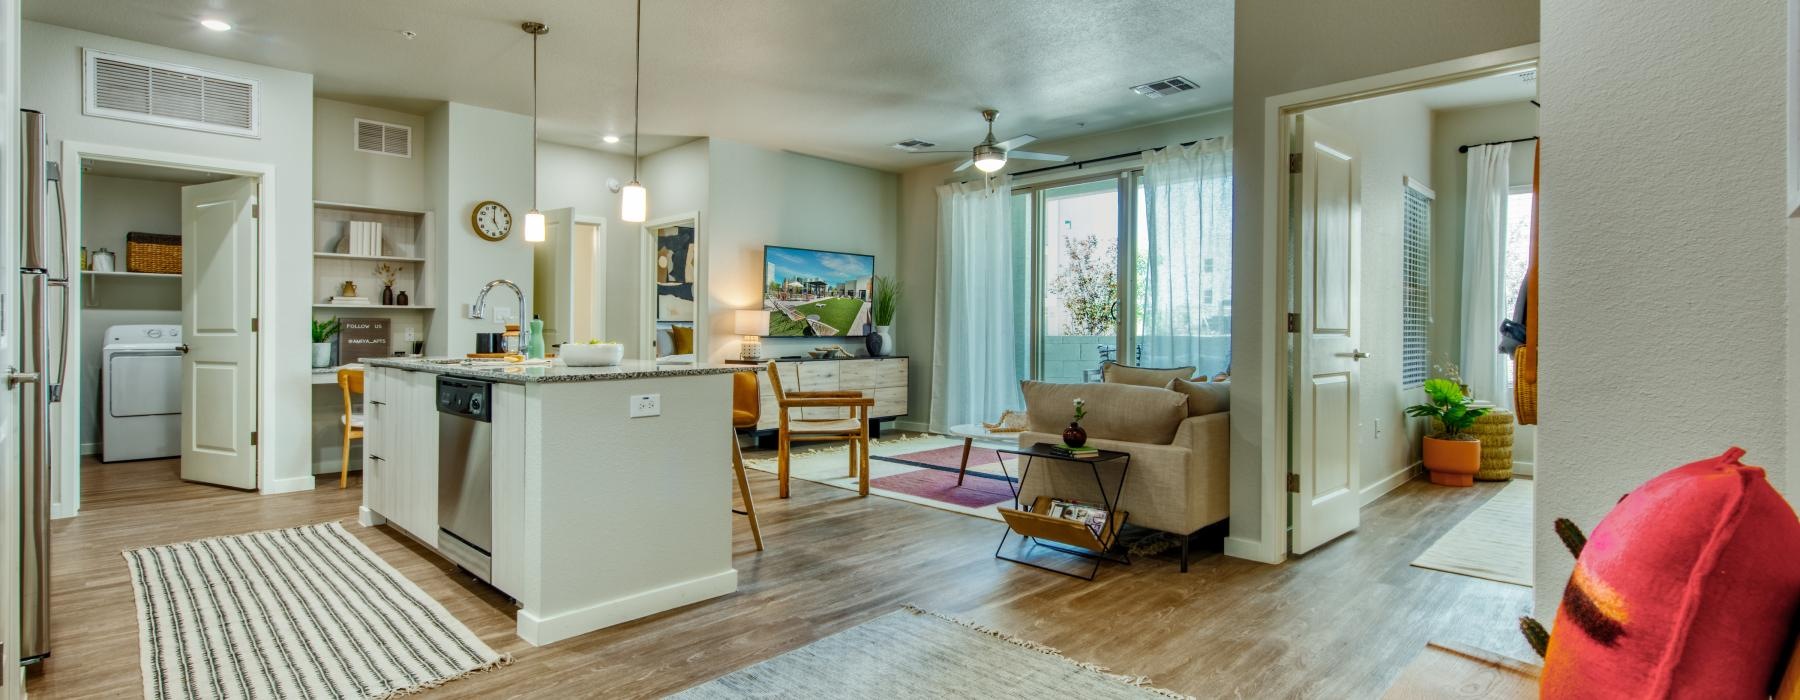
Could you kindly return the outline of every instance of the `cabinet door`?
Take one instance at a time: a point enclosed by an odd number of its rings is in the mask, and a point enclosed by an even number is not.
[[[801,391],[833,391],[841,388],[841,370],[839,366],[845,363],[836,361],[805,362],[798,365],[798,378]],[[799,412],[801,418],[812,420],[824,420],[848,418],[848,410],[843,408],[802,408]]]
[[[436,409],[435,383],[436,375],[424,372],[408,372],[407,388],[408,396],[407,404],[412,427],[409,437],[408,476],[408,490],[411,497],[410,517],[412,524],[408,529],[416,537],[428,545],[436,547],[438,530],[437,504],[438,450],[438,415]]]
[[[386,483],[386,469],[382,462],[386,451],[382,446],[387,429],[383,396],[384,379],[380,368],[367,368],[365,373],[363,454],[362,459],[362,506],[384,517],[388,516],[390,510],[383,499],[388,491]]]

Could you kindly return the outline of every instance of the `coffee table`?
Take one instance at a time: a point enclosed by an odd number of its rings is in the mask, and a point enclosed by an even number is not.
[[[979,422],[951,426],[948,431],[953,437],[961,437],[964,441],[962,450],[958,480],[958,486],[963,485],[971,450],[974,442],[979,441],[1011,447],[1016,446],[1018,432],[992,432]]]

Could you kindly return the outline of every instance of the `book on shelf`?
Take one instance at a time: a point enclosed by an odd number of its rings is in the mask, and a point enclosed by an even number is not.
[[[1097,539],[1104,539],[1103,535],[1109,514],[1107,510],[1101,505],[1057,499],[1052,499],[1045,515],[1056,518],[1085,523]]]
[[[381,222],[355,221],[349,221],[347,231],[348,241],[345,252],[350,255],[361,256],[381,256],[382,243]]]
[[[1090,446],[1074,447],[1064,444],[1053,444],[1049,446],[1049,450],[1059,455],[1063,456],[1081,458],[1091,458],[1099,456],[1099,449]]]

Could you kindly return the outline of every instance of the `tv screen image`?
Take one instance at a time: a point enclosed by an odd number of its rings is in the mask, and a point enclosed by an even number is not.
[[[853,337],[866,335],[874,272],[874,256],[775,246],[766,246],[765,251],[764,307],[770,314],[769,334],[778,337]]]

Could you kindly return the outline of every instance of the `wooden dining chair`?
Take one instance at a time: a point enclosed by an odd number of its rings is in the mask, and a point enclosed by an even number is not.
[[[362,439],[364,435],[365,419],[364,414],[356,411],[353,395],[364,393],[364,373],[361,369],[351,368],[340,368],[337,373],[337,382],[341,389],[343,400],[343,414],[340,419],[343,427],[342,460],[340,478],[340,489],[347,488],[351,446],[351,440]]]
[[[733,424],[731,439],[733,466],[739,493],[745,509],[739,513],[747,516],[756,550],[760,551],[764,549],[757,515],[748,482],[745,464],[738,438],[737,430],[755,428],[760,418],[760,401],[758,381],[754,370],[734,373]]]
[[[868,451],[869,447],[869,414],[874,401],[855,390],[825,391],[785,391],[782,386],[776,363],[771,360],[766,367],[778,408],[778,463],[779,497],[789,498],[789,476],[793,442],[848,441],[849,475],[859,477],[858,491],[860,496],[867,496],[869,491]],[[797,418],[792,414],[797,409],[847,408],[848,418]]]

